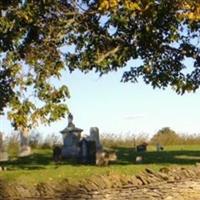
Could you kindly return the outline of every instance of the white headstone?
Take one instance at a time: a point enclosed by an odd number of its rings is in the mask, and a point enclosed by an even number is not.
[[[136,159],[136,163],[141,163],[143,161],[143,157],[141,156],[137,156]]]

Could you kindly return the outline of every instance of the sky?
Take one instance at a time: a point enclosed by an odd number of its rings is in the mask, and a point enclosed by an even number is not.
[[[151,136],[164,127],[169,127],[179,133],[190,134],[196,134],[200,133],[200,125],[199,121],[200,117],[200,108],[199,104],[200,100],[200,90],[198,90],[194,93],[187,93],[183,95],[177,95],[170,87],[164,90],[160,89],[153,89],[150,85],[146,85],[141,79],[138,83],[124,83],[120,82],[123,72],[131,66],[140,63],[133,63],[130,61],[125,69],[118,70],[117,72],[112,72],[100,77],[93,72],[86,74],[76,71],[71,74],[67,72],[63,73],[63,76],[61,82],[67,85],[70,91],[71,98],[65,101],[74,117],[74,122],[76,126],[83,129],[85,134],[89,134],[90,127],[98,126],[100,134],[127,135],[136,135],[143,134]],[[38,126],[37,131],[43,134],[49,134],[53,133],[57,134],[67,126],[67,116],[65,119],[61,119],[50,126]],[[13,131],[7,118],[0,116],[0,131],[9,134]],[[191,60],[187,60],[185,64],[189,65],[193,64]],[[73,46],[68,49],[68,51],[73,51]],[[64,53],[67,49],[63,46]],[[103,24],[106,19],[102,19]],[[196,44],[197,41],[192,41]]]
[[[83,129],[85,135],[89,134],[90,127],[98,126],[100,134],[129,135],[145,134],[151,136],[164,127],[169,127],[179,133],[190,134],[196,134],[200,133],[200,125],[199,121],[200,117],[200,108],[199,104],[200,100],[200,91],[198,90],[194,93],[187,93],[182,96],[176,94],[170,87],[164,90],[160,89],[153,89],[150,85],[146,85],[141,79],[138,83],[124,83],[120,82],[123,73],[125,69],[118,70],[120,71],[110,73],[101,77],[92,72],[86,74],[76,71],[71,74],[67,72],[63,73],[63,77],[61,82],[66,84],[69,88],[71,96],[66,102],[70,110],[74,117],[74,122],[77,127]],[[45,134],[57,134],[67,126],[67,117],[51,124],[51,126],[41,126],[37,128],[38,131]],[[12,129],[6,117],[1,117],[0,124],[0,130],[7,134],[11,133]]]

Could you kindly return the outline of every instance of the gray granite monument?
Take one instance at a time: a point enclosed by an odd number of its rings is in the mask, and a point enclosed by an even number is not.
[[[79,158],[79,162],[83,164],[95,164],[96,160],[96,142],[94,141],[86,140],[86,138],[83,138],[80,142],[79,144],[80,148]]]
[[[61,155],[64,158],[78,158],[79,156],[80,149],[79,145],[81,137],[81,133],[83,130],[81,129],[76,127],[73,122],[73,115],[70,113],[69,112],[68,119],[68,125],[65,129],[61,131],[61,133],[63,136],[63,144],[64,144],[62,148]]]
[[[94,141],[95,141],[96,145],[96,150],[98,151],[102,149],[102,146],[100,142],[99,131],[98,127],[91,127],[90,129],[90,133],[89,140]]]

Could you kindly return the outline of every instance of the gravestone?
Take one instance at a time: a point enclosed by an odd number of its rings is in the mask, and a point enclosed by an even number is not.
[[[98,127],[91,127],[90,130],[90,134],[89,138],[91,141],[95,141],[96,145],[96,151],[98,151],[102,149],[102,145],[100,143],[99,131]]]
[[[109,163],[117,160],[117,156],[115,151],[107,151],[104,150],[96,152],[96,165],[99,166],[107,166]]]
[[[157,143],[156,146],[156,150],[159,151],[160,151],[160,147],[161,147],[160,143]]]
[[[78,158],[80,153],[79,143],[80,143],[82,129],[76,127],[73,123],[73,115],[70,113],[69,112],[68,119],[68,125],[65,129],[61,131],[61,133],[63,136],[63,144],[64,144],[62,149],[62,153],[61,154],[63,158],[70,158],[70,157],[74,158]]]
[[[83,138],[80,142],[80,147],[79,162],[80,162],[84,164],[95,164],[96,160],[96,142],[94,141],[86,140],[86,138]]]
[[[94,141],[88,141],[87,146],[87,155],[88,153],[87,159],[87,163],[90,164],[95,164],[96,162],[96,142]]]
[[[80,141],[79,145],[80,149],[79,160],[79,162],[85,164],[83,163],[88,163],[88,141],[84,138]]]
[[[0,132],[0,161],[7,161],[8,159],[8,153],[4,150],[3,141],[3,134],[4,133]]]
[[[156,149],[159,153],[159,151],[163,151],[164,149],[164,147],[159,143],[156,144]]]
[[[148,143],[145,142],[141,144],[136,146],[137,152],[143,152],[147,151],[147,149]]]
[[[60,146],[55,146],[53,149],[53,159],[56,163],[57,162],[61,161],[61,157],[62,149]]]

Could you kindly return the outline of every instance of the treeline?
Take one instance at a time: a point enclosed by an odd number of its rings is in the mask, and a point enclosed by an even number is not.
[[[129,147],[133,147],[137,145],[145,142],[149,144],[150,145],[155,145],[159,143],[159,144],[164,145],[195,145],[199,144],[200,146],[200,133],[198,134],[187,134],[177,133],[169,127],[165,127],[161,129],[151,137],[147,134],[143,133],[135,135],[133,134],[125,134],[127,135],[122,134],[117,136],[114,134],[103,134],[102,137],[102,141],[105,146],[111,147],[118,146]]]
[[[135,135],[136,134],[108,134],[104,133],[100,134],[100,140],[104,147],[136,147],[136,145],[146,142],[150,145],[155,145],[159,143],[160,144],[165,146],[166,145],[200,145],[200,134],[183,134],[177,133],[169,127],[165,127],[161,129],[151,137],[147,134],[143,133]],[[49,134],[45,135],[39,132],[35,131],[34,131],[30,134],[29,141],[31,148],[40,148],[47,149],[51,148],[56,145],[62,145],[62,138],[60,135],[56,134]],[[10,155],[17,155],[20,149],[20,138],[19,133],[15,132],[4,138],[4,148],[9,154]]]

